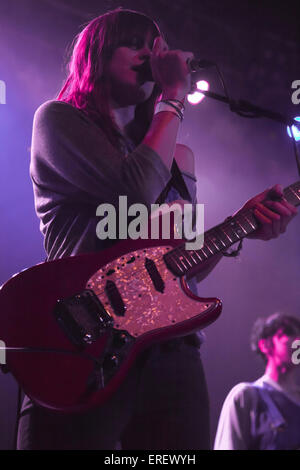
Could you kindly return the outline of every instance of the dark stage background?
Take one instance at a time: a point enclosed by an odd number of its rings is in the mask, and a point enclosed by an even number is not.
[[[32,121],[34,112],[42,102],[54,98],[63,81],[66,50],[82,25],[97,15],[119,6],[137,9],[156,19],[163,30],[171,47],[192,50],[198,58],[211,59],[219,65],[232,97],[247,99],[259,105],[295,116],[300,114],[300,105],[292,104],[292,80],[300,80],[299,21],[299,2],[233,1],[138,0],[133,1],[75,0],[2,0],[0,8],[0,79],[6,83],[6,104],[0,104],[1,204],[0,284],[9,279],[14,273],[44,260],[45,256],[37,218],[34,211],[29,166]],[[249,348],[249,330],[256,317],[278,311],[299,315],[299,242],[300,216],[291,223],[285,235],[269,242],[246,240],[239,261],[225,258],[200,286],[201,296],[217,296],[223,300],[223,312],[218,321],[206,330],[207,340],[202,349],[211,402],[212,439],[214,435],[218,417],[223,400],[232,386],[241,381],[252,381],[263,372],[262,364],[252,354]],[[178,141],[188,144],[194,151],[197,163],[198,201],[205,204],[205,230],[220,222],[238,208],[249,198],[276,183],[286,186],[299,179],[291,144],[284,126],[265,119],[244,119],[230,112],[224,104],[206,98],[198,107],[188,106]],[[0,449],[11,449],[15,418],[17,387],[12,376],[0,374]],[[209,69],[200,76],[209,81],[211,90],[222,93],[221,85],[214,71]]]

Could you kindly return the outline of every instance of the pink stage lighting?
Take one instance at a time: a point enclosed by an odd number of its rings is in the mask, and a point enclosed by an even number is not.
[[[188,95],[187,99],[190,104],[195,105],[199,103],[204,99],[205,95],[202,93],[198,91],[196,91],[191,94]],[[197,89],[197,90],[201,90],[206,91],[209,89],[209,84],[208,82],[204,80],[201,80],[196,83]]]

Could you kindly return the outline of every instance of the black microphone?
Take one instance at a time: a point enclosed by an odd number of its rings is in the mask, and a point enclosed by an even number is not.
[[[187,63],[190,73],[198,72],[198,71],[215,65],[214,63],[207,60],[191,59],[187,59]],[[148,60],[143,63],[143,64],[139,66],[133,67],[133,70],[137,71],[142,81],[154,81],[153,78],[150,62]]]

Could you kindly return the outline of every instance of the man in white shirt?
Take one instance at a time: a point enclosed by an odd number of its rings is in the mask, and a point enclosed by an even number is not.
[[[241,383],[235,386],[229,393],[223,405],[218,425],[214,446],[214,450],[288,450],[300,448],[300,388],[296,381],[300,371],[297,359],[297,348],[300,344],[300,318],[277,313],[265,318],[261,318],[257,320],[254,326],[251,338],[251,344],[252,350],[262,356],[266,364],[265,372],[263,376],[253,383]]]

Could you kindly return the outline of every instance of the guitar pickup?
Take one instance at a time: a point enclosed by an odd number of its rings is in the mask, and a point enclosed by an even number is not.
[[[126,308],[120,293],[116,285],[113,281],[109,280],[106,283],[105,287],[105,291],[111,305],[113,309],[115,314],[118,316],[124,316],[125,314]]]
[[[165,288],[165,284],[156,266],[154,261],[148,258],[146,258],[145,265],[145,267],[151,279],[154,286],[157,291],[163,293]]]
[[[90,344],[98,339],[105,330],[113,327],[113,319],[106,311],[104,307],[92,290],[87,289],[78,294],[68,298],[58,300],[53,313],[56,319],[68,337],[75,345],[82,346],[88,344]]]

